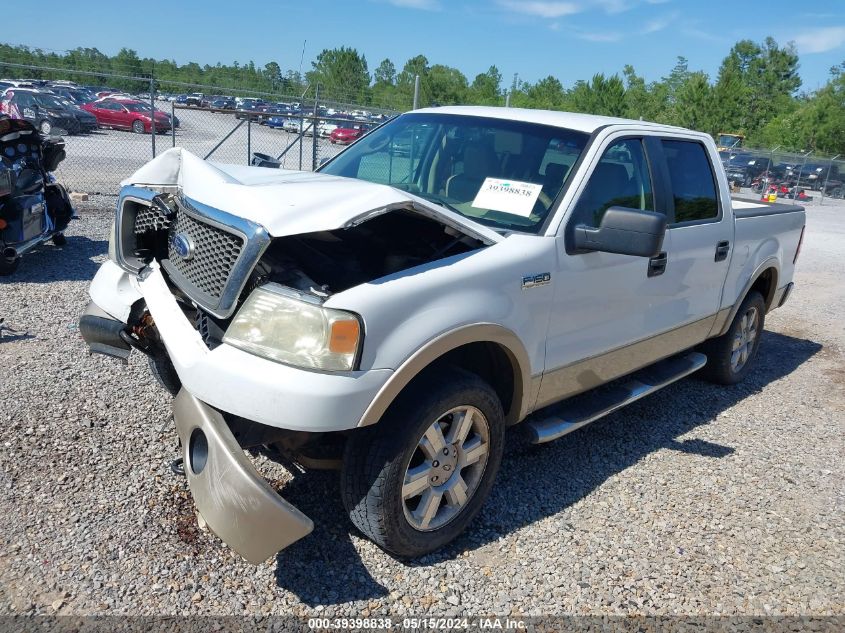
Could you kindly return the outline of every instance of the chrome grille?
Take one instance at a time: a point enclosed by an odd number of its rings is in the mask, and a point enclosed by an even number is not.
[[[149,231],[169,230],[172,220],[172,216],[165,215],[159,207],[155,206],[140,206],[135,219],[133,231],[136,235],[141,235]]]
[[[254,268],[270,242],[270,237],[265,228],[254,222],[180,195],[163,194],[141,187],[123,186],[118,202],[115,229],[115,257],[118,264],[130,274],[139,275],[155,258],[171,283],[196,305],[215,318],[228,319],[237,308],[238,302]],[[173,240],[180,235],[178,242],[182,256],[176,253]]]
[[[243,249],[244,241],[242,237],[207,223],[203,222],[180,210],[177,214],[175,223],[170,227],[168,235],[168,258],[171,266],[182,278],[208,298],[217,300],[221,298],[232,271]],[[174,241],[177,236],[185,236],[193,245],[191,256],[187,258],[180,256],[174,248]]]

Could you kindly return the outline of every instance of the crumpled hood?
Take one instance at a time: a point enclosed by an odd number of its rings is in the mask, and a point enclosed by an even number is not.
[[[185,197],[260,224],[274,237],[337,229],[358,224],[375,216],[400,208],[412,208],[422,215],[434,218],[488,244],[499,242],[503,238],[497,233],[458,214],[395,188],[359,180],[308,172],[236,165],[210,163],[181,148],[171,148],[139,169],[120,184],[151,187],[178,186]]]

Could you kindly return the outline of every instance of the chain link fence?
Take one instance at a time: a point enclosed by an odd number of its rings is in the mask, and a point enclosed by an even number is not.
[[[312,171],[342,150],[344,145],[398,112],[388,109],[361,105],[338,99],[319,99],[319,88],[312,94],[289,95],[156,80],[152,78],[17,65],[0,61],[0,76],[39,77],[32,85],[35,89],[50,89],[42,81],[85,84],[102,93],[111,86],[156,116],[168,120],[153,134],[152,125],[133,126],[132,114],[120,121],[109,120],[109,113],[94,112],[100,127],[88,133],[65,134],[67,159],[58,167],[57,176],[70,189],[91,194],[116,195],[121,181],[159,153],[171,147],[180,147],[214,162],[250,164],[255,153],[263,155],[263,165]],[[786,152],[780,148],[734,147],[721,152],[722,160],[735,191],[767,199],[794,199],[806,203],[823,204],[826,198],[845,198],[845,157]],[[336,128],[346,131],[332,136]],[[0,83],[0,93],[7,89]]]
[[[845,156],[822,156],[809,152],[789,152],[778,147],[768,148],[746,146],[721,151],[722,160],[730,181],[741,190],[768,199],[786,199],[823,204],[825,198],[845,199]]]
[[[120,182],[152,158],[171,147],[181,147],[201,157],[215,162],[251,164],[254,152],[265,155],[264,164],[299,170],[313,170],[340,151],[351,140],[396,114],[394,110],[318,98],[318,94],[287,95],[154,80],[147,78],[30,67],[0,62],[0,81],[12,71],[20,78],[23,71],[30,71],[40,78],[28,82],[17,78],[11,86],[0,85],[0,93],[11,91],[19,98],[33,92],[51,90],[64,106],[79,111],[64,88],[85,84],[94,95],[112,91],[116,93],[110,101],[120,101],[120,105],[102,107],[103,103],[82,105],[82,109],[96,116],[98,127],[89,133],[52,126],[51,133],[65,137],[67,156],[55,174],[70,190],[96,195],[117,195]],[[19,107],[18,112],[39,126],[46,118],[46,108]],[[338,127],[346,131],[332,139],[331,132]]]

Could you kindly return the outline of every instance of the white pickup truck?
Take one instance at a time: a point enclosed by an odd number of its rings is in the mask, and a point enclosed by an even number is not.
[[[650,123],[569,113],[480,107],[448,107],[407,112],[370,133],[313,173],[207,163],[181,149],[168,150],[126,180],[118,202],[108,257],[90,286],[91,302],[79,326],[92,351],[126,359],[134,347],[149,356],[154,375],[175,396],[173,410],[187,477],[199,513],[210,529],[249,561],[260,562],[312,531],[312,521],[283,499],[258,473],[243,448],[256,447],[309,468],[340,468],[342,501],[354,525],[386,551],[403,558],[425,554],[456,538],[478,513],[497,476],[508,426],[520,424],[536,443],[553,440],[695,371],[718,384],[737,383],[749,372],[761,339],[765,314],[787,301],[803,234],[805,211],[797,206],[732,201],[715,144],[706,134]]]

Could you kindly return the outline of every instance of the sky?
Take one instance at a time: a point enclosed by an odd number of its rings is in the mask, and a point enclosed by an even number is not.
[[[38,3],[40,18],[35,25],[29,12],[4,12],[0,41],[60,51],[77,47],[95,47],[110,55],[125,47],[135,49],[140,56],[206,64],[254,61],[258,66],[276,60],[284,70],[299,70],[304,43],[303,73],[321,50],[343,46],[353,47],[366,57],[371,74],[382,60],[390,57],[399,71],[407,59],[421,53],[432,63],[458,67],[470,80],[493,64],[503,73],[505,86],[509,86],[516,72],[521,80],[532,82],[553,74],[567,87],[596,73],[619,74],[628,63],[649,81],[668,75],[680,54],[688,59],[690,70],[704,70],[714,80],[721,61],[738,39],[761,41],[770,34],[782,45],[792,40],[799,52],[802,90],[810,91],[823,86],[833,65],[845,62],[845,0],[693,0],[380,0],[312,0],[243,3],[217,0],[146,0],[136,3],[118,3],[119,11],[108,11],[105,4],[86,1],[44,0]]]

